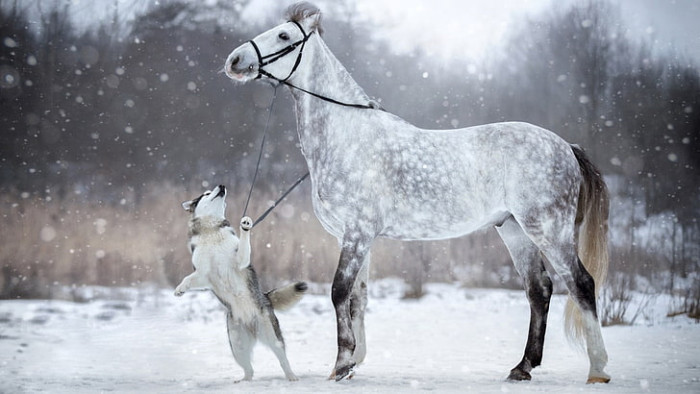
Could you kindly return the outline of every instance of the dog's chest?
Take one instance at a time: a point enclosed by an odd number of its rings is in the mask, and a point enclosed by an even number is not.
[[[189,238],[189,246],[193,256],[193,265],[198,269],[204,269],[208,270],[218,265],[233,265],[239,241],[231,231],[227,229],[208,229],[208,231],[204,231]]]
[[[239,239],[233,234],[230,228],[205,228],[200,230],[200,232],[190,236],[189,243],[193,246],[207,248],[210,252],[230,253],[234,253],[238,246]]]

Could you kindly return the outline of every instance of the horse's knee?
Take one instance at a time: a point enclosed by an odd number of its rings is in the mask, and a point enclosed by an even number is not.
[[[356,246],[353,250],[343,250],[341,253],[340,261],[333,280],[331,295],[333,303],[336,309],[345,304],[349,301],[352,295],[360,269],[362,268],[361,262],[363,259],[363,253],[358,253]]]
[[[350,297],[350,307],[351,317],[354,319],[358,317],[362,317],[367,304],[367,285],[364,281],[356,284],[352,294]]]
[[[527,285],[526,291],[529,298],[538,299],[550,299],[553,289],[553,283],[549,275],[544,267],[535,273],[533,273],[526,279]]]
[[[332,287],[331,297],[334,307],[337,309],[347,303],[350,297],[351,288],[345,283],[338,283],[337,284],[335,280]]]
[[[543,297],[548,301],[551,299],[551,296],[553,292],[553,283],[549,275],[547,274],[546,274],[541,278],[540,283],[542,290]]]
[[[528,300],[534,306],[548,306],[553,290],[553,283],[549,275],[542,262],[540,262],[540,268],[532,270],[529,273],[522,275],[525,283],[525,289]]]

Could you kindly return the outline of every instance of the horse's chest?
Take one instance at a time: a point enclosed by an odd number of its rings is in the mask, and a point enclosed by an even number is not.
[[[336,173],[327,174],[314,183],[312,199],[315,214],[326,230],[337,237],[341,237],[344,232],[346,227],[346,223],[357,220],[359,214],[363,211],[363,207],[367,208],[368,200],[361,189],[351,183],[349,174]]]

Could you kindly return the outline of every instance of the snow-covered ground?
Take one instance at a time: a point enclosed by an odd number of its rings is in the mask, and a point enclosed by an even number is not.
[[[401,281],[383,280],[371,284],[369,309],[366,317],[369,355],[352,380],[335,383],[326,380],[335,357],[335,330],[334,315],[327,288],[317,286],[293,310],[278,314],[287,343],[288,358],[301,381],[288,383],[271,351],[261,345],[255,348],[253,382],[233,383],[243,375],[229,351],[222,308],[208,292],[190,293],[176,299],[170,290],[119,291],[120,296],[81,304],[62,301],[0,301],[0,393],[40,392],[76,393],[85,392],[278,392],[291,393],[432,391],[436,392],[521,393],[540,392],[669,393],[700,393],[700,325],[683,317],[672,319],[663,317],[666,307],[661,297],[656,300],[654,325],[605,327],[603,331],[610,357],[608,371],[614,379],[607,385],[586,385],[587,358],[565,342],[562,327],[563,296],[553,297],[543,364],[533,372],[532,382],[508,383],[503,378],[520,359],[526,338],[529,310],[524,294],[520,291],[465,289],[455,285],[428,284],[426,296],[419,300],[401,300]]]

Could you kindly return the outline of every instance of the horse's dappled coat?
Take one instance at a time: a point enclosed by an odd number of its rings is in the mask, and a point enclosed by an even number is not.
[[[333,281],[332,298],[336,311],[338,335],[338,355],[332,377],[340,379],[353,374],[353,367],[365,357],[364,316],[370,245],[377,236],[407,240],[452,238],[489,226],[496,225],[523,279],[532,312],[528,341],[522,361],[512,370],[509,379],[529,379],[531,369],[540,364],[551,286],[551,282],[542,262],[546,259],[562,277],[583,316],[579,325],[586,340],[590,361],[589,382],[610,380],[603,370],[607,358],[596,314],[594,281],[577,256],[577,213],[585,212],[585,221],[605,222],[608,210],[589,209],[593,205],[608,205],[603,181],[581,152],[550,131],[526,123],[512,122],[441,131],[420,129],[390,113],[374,109],[372,102],[328,48],[320,36],[320,11],[306,2],[290,7],[289,22],[275,27],[234,50],[227,59],[224,70],[231,78],[244,82],[261,77],[289,85],[295,101],[299,138],[312,180],[312,201],[316,215],[326,230],[337,238],[341,247],[340,261]],[[303,38],[306,42],[262,69],[259,60],[267,54],[283,51]],[[603,185],[592,192],[584,207],[578,207],[579,192],[585,184]],[[587,265],[607,266],[607,256],[581,252]],[[597,239],[601,250],[606,246],[605,228],[600,227],[581,235]],[[602,213],[606,215],[593,221],[592,213]],[[357,104],[358,108],[341,103]]]

